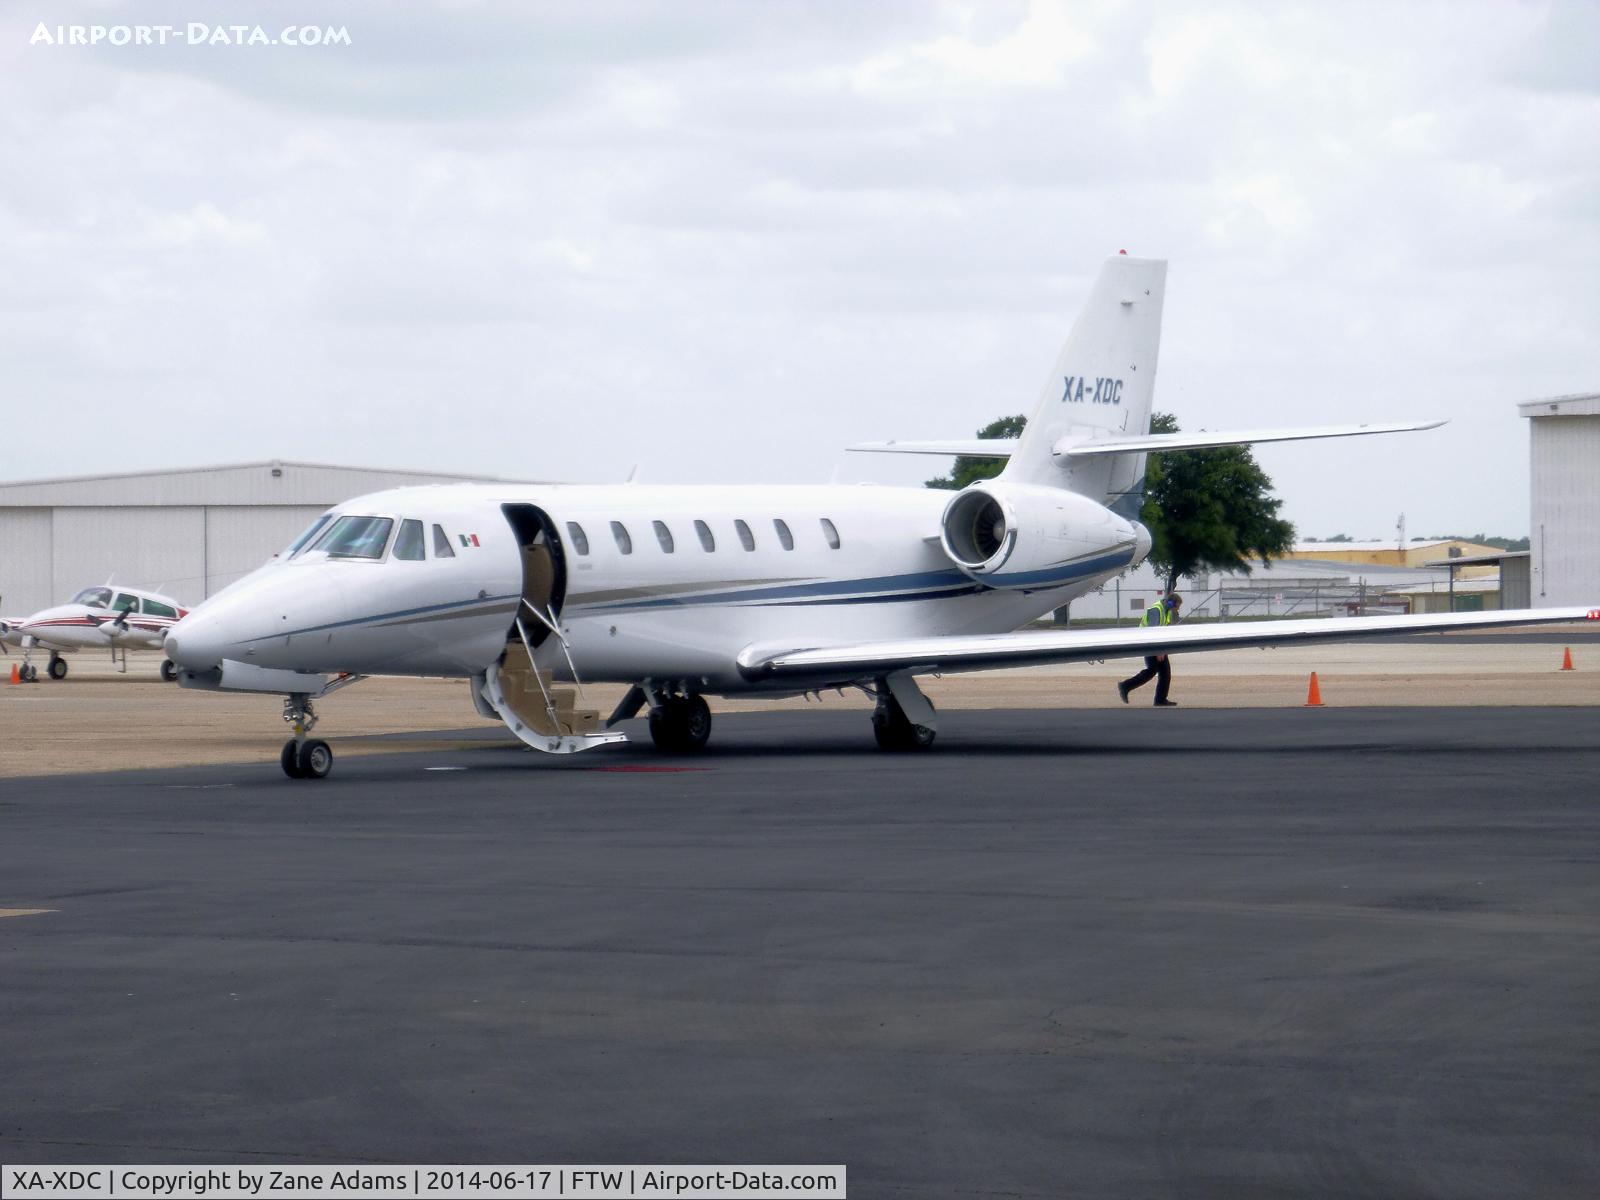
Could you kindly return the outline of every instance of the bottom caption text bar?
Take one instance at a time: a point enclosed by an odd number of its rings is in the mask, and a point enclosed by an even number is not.
[[[553,1198],[624,1200],[782,1198],[786,1200],[845,1200],[846,1166],[749,1165],[739,1166],[618,1165],[374,1166],[287,1166],[209,1167],[104,1165],[65,1167],[28,1165],[0,1167],[0,1200],[22,1200],[29,1197],[119,1197],[128,1200],[228,1200],[264,1197],[287,1200],[333,1197],[419,1197],[500,1200],[547,1200]]]

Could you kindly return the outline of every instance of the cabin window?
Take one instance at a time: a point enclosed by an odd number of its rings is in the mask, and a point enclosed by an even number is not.
[[[433,547],[434,559],[455,558],[455,552],[447,535],[440,524],[435,523],[432,527]]]
[[[746,551],[754,551],[756,547],[752,531],[747,523],[741,519],[735,519],[735,525],[741,544]]]
[[[381,558],[394,524],[391,518],[364,516],[345,516],[339,518],[311,548],[322,551],[330,557],[360,558],[374,560]]]
[[[632,541],[627,529],[621,522],[611,521],[610,526],[616,545],[621,554],[630,556],[633,551]]]
[[[585,532],[577,522],[567,522],[567,528],[570,539],[577,553],[581,556],[588,556],[590,552],[590,546]]]
[[[696,519],[694,525],[697,535],[703,548],[708,554],[715,551],[715,541],[713,533],[705,521]]]
[[[332,513],[325,513],[317,518],[287,549],[282,556],[286,558],[292,557],[308,544],[328,523],[332,518]]]
[[[108,608],[111,600],[111,593],[109,589],[104,587],[97,587],[83,590],[73,598],[73,603],[95,608]]]
[[[399,532],[395,541],[394,558],[398,560],[411,561],[421,561],[425,559],[425,538],[422,521],[407,518],[401,522]]]
[[[794,539],[789,527],[783,519],[774,519],[774,527],[781,544],[785,550],[793,551],[794,547]]]
[[[831,549],[840,550],[841,542],[836,526],[829,518],[824,517],[819,520],[825,538]]]
[[[119,593],[111,607],[113,611],[138,613],[139,609],[139,601],[136,596],[126,593]]]
[[[174,618],[178,615],[175,608],[166,604],[146,598],[143,602],[143,609],[149,615]]]
[[[665,523],[659,520],[653,520],[652,525],[654,532],[662,551],[668,554],[673,553],[675,548],[673,536],[670,530]]]

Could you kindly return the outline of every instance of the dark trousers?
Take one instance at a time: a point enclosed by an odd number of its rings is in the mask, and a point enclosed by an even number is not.
[[[1155,702],[1159,704],[1167,699],[1171,680],[1171,671],[1170,662],[1166,657],[1148,656],[1144,659],[1145,669],[1125,681],[1125,687],[1130,691],[1137,689],[1153,678],[1157,679]]]

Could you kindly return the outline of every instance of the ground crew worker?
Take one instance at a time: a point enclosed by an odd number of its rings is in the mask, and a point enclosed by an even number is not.
[[[1176,702],[1168,698],[1171,679],[1171,670],[1167,654],[1145,656],[1145,669],[1132,677],[1117,684],[1118,692],[1123,702],[1128,703],[1128,694],[1153,678],[1157,679],[1154,706],[1167,707],[1176,706]],[[1165,626],[1177,622],[1182,601],[1176,591],[1169,591],[1161,599],[1149,606],[1141,622],[1141,627]]]

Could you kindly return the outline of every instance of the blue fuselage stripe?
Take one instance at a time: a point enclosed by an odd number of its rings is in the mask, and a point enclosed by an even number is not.
[[[979,582],[954,569],[854,580],[838,580],[589,605],[576,598],[566,606],[565,615],[574,616],[680,607],[702,607],[720,605],[749,605],[774,607],[901,603],[965,597],[1000,587],[1057,587],[1128,563],[1133,555],[1130,549],[1095,558],[1039,571],[993,576],[991,581]],[[519,598],[515,593],[424,606],[306,627],[253,639],[257,641],[389,623],[444,613],[452,609],[473,609]],[[481,614],[463,611],[462,618]]]

